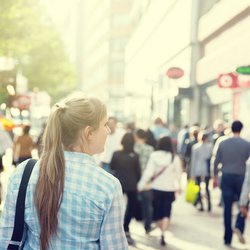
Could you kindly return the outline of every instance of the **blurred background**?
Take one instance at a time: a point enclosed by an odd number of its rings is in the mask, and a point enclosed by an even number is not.
[[[38,134],[50,110],[51,105],[74,90],[82,90],[87,93],[99,96],[107,104],[110,115],[115,115],[123,124],[136,123],[137,127],[148,128],[155,117],[161,117],[168,126],[179,128],[186,124],[198,122],[204,127],[212,125],[215,119],[219,118],[228,123],[235,119],[241,119],[245,126],[245,135],[248,136],[250,127],[249,111],[250,107],[250,62],[250,0],[97,0],[0,0],[0,108],[3,122],[7,127],[30,124],[34,135]]]

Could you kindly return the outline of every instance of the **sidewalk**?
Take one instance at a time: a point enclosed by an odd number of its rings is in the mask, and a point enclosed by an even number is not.
[[[250,219],[248,218],[246,225],[245,237],[247,244],[244,245],[238,242],[238,239],[234,234],[231,248],[224,246],[223,241],[223,235],[224,231],[223,227],[222,208],[215,205],[218,204],[219,192],[217,189],[212,192],[213,202],[212,213],[204,211],[205,212],[199,212],[191,205],[185,202],[183,193],[174,204],[171,224],[169,229],[166,233],[167,246],[165,247],[160,246],[159,242],[160,236],[160,231],[157,229],[151,232],[150,236],[147,236],[144,231],[142,224],[137,222],[134,219],[131,223],[131,234],[136,243],[135,247],[130,247],[129,250],[134,250],[138,249],[145,250],[166,249],[171,250],[208,250],[243,249],[245,250],[250,249]],[[234,214],[238,210],[234,207]]]

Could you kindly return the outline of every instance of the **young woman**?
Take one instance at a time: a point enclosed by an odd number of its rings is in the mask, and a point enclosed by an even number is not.
[[[121,183],[123,192],[127,195],[127,205],[125,213],[124,224],[124,228],[129,245],[134,245],[134,241],[131,237],[129,229],[129,225],[132,218],[136,216],[137,210],[139,206],[137,196],[137,184],[140,178],[141,170],[140,168],[139,157],[134,151],[134,135],[128,131],[123,137],[121,142],[122,146],[122,150],[114,152],[111,162],[110,167],[114,171],[114,175],[118,178]]]
[[[175,199],[175,192],[180,188],[181,169],[180,160],[176,157],[174,157],[172,144],[171,137],[165,136],[159,140],[155,151],[151,153],[146,169],[143,174],[141,179],[138,184],[138,190],[142,191],[148,183],[153,177],[152,185],[153,197],[154,219],[161,231],[161,245],[166,245],[164,234],[167,229],[170,222],[172,203]]]
[[[117,179],[95,164],[92,155],[103,151],[105,140],[110,131],[107,125],[107,117],[105,105],[98,99],[79,94],[70,97],[55,105],[54,109],[48,119],[43,138],[43,150],[41,158],[34,167],[27,189],[25,212],[25,223],[27,227],[27,236],[24,249],[106,249],[121,250],[128,249],[126,238],[123,229],[123,205],[121,185]],[[0,249],[7,249],[13,230],[16,199],[21,177],[27,160],[19,165],[9,182],[8,192],[4,209],[1,220],[0,235]]]

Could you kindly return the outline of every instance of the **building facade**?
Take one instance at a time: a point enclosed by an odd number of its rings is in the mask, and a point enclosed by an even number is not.
[[[248,84],[249,76],[237,75],[240,86],[236,88],[220,88],[217,83],[220,75],[234,72],[237,67],[249,65],[250,39],[248,30],[250,26],[249,8],[250,0],[213,0],[199,1],[195,0],[158,1],[150,1],[140,20],[138,25],[126,49],[126,63],[125,80],[127,91],[127,115],[134,117],[142,124],[152,121],[153,116],[160,116],[169,124],[173,123],[179,126],[198,122],[203,126],[211,126],[216,118],[223,118],[227,123],[235,119],[241,119],[248,127],[247,115],[249,107],[247,100],[249,96]],[[184,76],[178,79],[172,79],[166,76],[166,72],[173,67],[181,68],[184,72]]]
[[[118,0],[92,0],[88,1],[85,1],[84,16],[84,38],[85,36],[83,66],[82,70],[83,78],[82,89],[89,93],[90,93],[100,96],[107,104],[109,113],[118,117],[118,119],[123,119],[124,95],[124,51],[130,35],[133,29],[129,21],[129,15],[132,4],[132,0],[126,0],[122,1]]]

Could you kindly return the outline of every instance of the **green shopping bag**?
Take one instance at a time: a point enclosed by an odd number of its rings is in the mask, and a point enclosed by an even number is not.
[[[189,180],[187,185],[185,198],[187,202],[192,203],[190,204],[195,204],[195,202],[196,202],[199,191],[199,187],[200,186],[196,185],[194,180]]]

